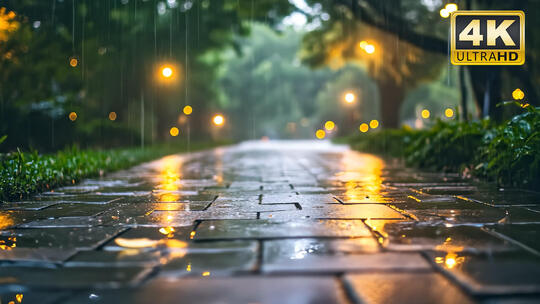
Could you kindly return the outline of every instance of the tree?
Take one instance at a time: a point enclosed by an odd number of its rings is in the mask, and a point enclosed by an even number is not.
[[[325,34],[336,35],[336,24],[342,24],[339,29],[341,38],[355,36],[359,24],[376,29],[394,37],[396,45],[405,42],[411,47],[421,51],[421,57],[441,55],[445,56],[448,52],[447,33],[447,22],[441,22],[437,7],[430,7],[418,1],[407,0],[389,1],[365,0],[336,0],[316,1],[307,1],[313,6],[320,5],[319,13],[306,12],[306,15],[322,24],[321,30],[314,32],[311,37],[306,38],[306,47],[310,52],[307,62],[315,65],[323,63],[330,57],[331,46],[318,45],[314,42]],[[540,89],[533,85],[538,79],[537,51],[539,47],[538,31],[534,31],[533,35],[527,34],[527,56],[526,65],[519,67],[470,67],[466,69],[471,73],[473,91],[479,108],[485,108],[484,115],[491,114],[493,118],[501,117],[500,108],[495,105],[508,95],[508,89],[505,83],[518,83],[525,88],[529,94],[531,104],[537,104]],[[540,12],[540,3],[531,1],[473,0],[459,2],[467,9],[523,9],[527,14],[527,29],[537,29],[539,20],[536,15]],[[396,96],[382,97],[382,104],[391,104],[390,100],[400,99],[403,95],[395,93]],[[350,61],[354,56],[344,56]],[[390,88],[396,84],[384,84]],[[329,17],[320,18],[326,13]],[[511,81],[501,81],[505,78]]]
[[[207,123],[202,123],[206,118],[208,109],[216,106],[215,75],[220,62],[208,63],[201,59],[208,53],[234,44],[233,36],[249,34],[250,21],[263,20],[269,24],[276,24],[293,9],[288,3],[265,0],[258,1],[212,0],[178,2],[144,1],[140,0],[124,1],[115,0],[101,1],[84,0],[54,1],[12,0],[0,4],[16,15],[15,19],[20,25],[5,44],[0,44],[0,75],[2,82],[0,89],[0,100],[4,106],[0,110],[1,120],[0,132],[9,134],[5,147],[26,146],[33,140],[40,140],[34,145],[42,148],[55,149],[73,141],[86,145],[98,144],[112,137],[123,144],[138,144],[141,118],[145,121],[147,138],[164,139],[170,127],[176,125],[183,105],[190,103],[193,107],[193,132],[202,136],[207,130]],[[156,73],[161,63],[170,63],[177,66],[176,74],[180,80],[176,86],[158,86]],[[30,111],[40,117],[30,129],[25,125]],[[69,122],[67,114],[74,110],[79,114],[76,123]],[[115,110],[118,118],[114,123],[107,120],[107,114]],[[34,136],[35,128],[48,132]],[[115,136],[114,130],[124,130]],[[67,134],[65,141],[59,138]],[[141,98],[145,103],[141,109]]]

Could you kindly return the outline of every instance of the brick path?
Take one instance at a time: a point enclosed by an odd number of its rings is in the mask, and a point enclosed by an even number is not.
[[[187,155],[169,156],[154,162],[40,195],[29,201],[0,204],[0,303],[84,303],[455,303],[484,302],[493,303],[540,302],[540,193],[498,189],[492,185],[464,181],[455,175],[419,172],[386,163],[377,157],[358,153],[326,142],[301,142],[254,142]]]

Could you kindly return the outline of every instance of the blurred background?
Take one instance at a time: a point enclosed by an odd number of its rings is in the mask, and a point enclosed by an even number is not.
[[[500,121],[515,114],[517,109],[495,106],[502,101],[515,99],[515,94],[525,93],[529,103],[539,105],[540,1],[484,0],[443,1],[435,0],[165,0],[2,0],[0,6],[0,137],[7,136],[0,147],[2,153],[16,149],[51,151],[74,145],[84,148],[100,148],[147,145],[166,142],[214,139],[244,140],[249,139],[330,138],[382,128],[426,128],[433,119],[452,120],[473,120],[488,116]],[[450,65],[448,54],[449,14],[456,9],[509,9],[526,11],[526,62],[525,66],[463,67]]]

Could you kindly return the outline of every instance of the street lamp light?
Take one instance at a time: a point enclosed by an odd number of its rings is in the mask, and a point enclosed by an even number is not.
[[[173,69],[169,66],[165,66],[161,68],[161,73],[164,78],[169,78],[173,76]]]
[[[157,81],[162,84],[169,85],[175,84],[179,79],[182,73],[179,73],[179,69],[180,69],[178,65],[172,62],[164,62],[162,63],[158,63],[155,68],[155,76]]]
[[[213,124],[219,127],[223,125],[225,123],[225,119],[223,115],[219,114],[218,114],[214,116],[212,120]]]
[[[344,96],[344,99],[346,103],[351,104],[355,102],[356,98],[355,94],[351,92],[347,92]]]

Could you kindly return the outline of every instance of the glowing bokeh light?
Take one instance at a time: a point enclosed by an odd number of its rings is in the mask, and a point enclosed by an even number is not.
[[[365,48],[369,43],[366,41],[362,41],[359,43],[359,47],[362,49],[366,49]]]
[[[369,125],[366,123],[362,123],[359,127],[359,131],[363,133],[367,132],[369,129]]]
[[[378,128],[379,124],[378,120],[371,120],[369,124],[370,128],[374,129]]]
[[[110,112],[108,116],[109,120],[114,121],[117,119],[117,115],[116,112],[112,111],[113,112]]]
[[[326,132],[324,130],[320,129],[315,132],[315,136],[319,139],[324,139],[326,135]]]
[[[187,105],[183,108],[183,112],[185,115],[189,115],[192,114],[193,110],[191,106]]]
[[[176,127],[172,127],[170,130],[170,135],[174,137],[175,137],[179,135],[179,129]]]
[[[327,131],[332,131],[335,127],[335,123],[332,121],[327,121],[324,126]]]
[[[424,109],[423,111],[422,109],[421,116],[422,118],[426,119],[430,117],[430,111],[426,109]]]
[[[76,67],[78,65],[78,61],[77,58],[74,57],[70,58],[69,63],[69,65],[72,67]]]
[[[364,49],[367,52],[365,53],[372,54],[375,52],[375,46],[370,44],[366,45]]]
[[[520,100],[524,99],[525,95],[523,91],[521,89],[517,88],[512,92],[512,96],[514,100]]]
[[[458,10],[458,5],[454,3],[448,3],[445,7],[444,9],[450,14]]]
[[[68,116],[71,121],[75,121],[76,120],[78,116],[76,112],[70,112]]]
[[[452,110],[454,109],[448,108],[446,109],[445,110],[445,116],[449,118],[452,118],[454,115],[454,111]]]
[[[450,16],[450,12],[447,12],[449,11],[445,8],[444,8],[440,10],[440,16],[443,18],[448,18]]]

